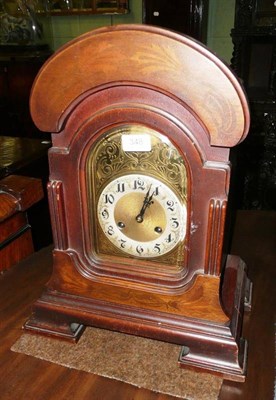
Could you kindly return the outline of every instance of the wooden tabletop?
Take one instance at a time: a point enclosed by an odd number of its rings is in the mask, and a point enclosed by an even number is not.
[[[45,140],[45,141],[38,139],[4,136],[0,136],[0,179],[11,174],[17,173],[20,169],[25,167],[29,165],[33,162],[46,155],[48,150],[51,145],[49,141]]]
[[[21,354],[11,352],[10,348],[22,333],[21,328],[31,312],[31,305],[39,296],[51,273],[51,248],[44,248],[0,277],[0,291],[1,295],[0,322],[1,327],[0,366],[1,379],[0,384],[1,400],[22,399],[26,398],[40,400],[59,400],[71,398],[75,400],[171,400],[175,397],[155,393],[120,382],[97,376],[81,371],[77,371]],[[252,311],[245,319],[244,334],[249,343],[248,366],[248,373],[246,383],[241,383],[224,381],[218,400],[272,400],[274,391],[274,362],[275,350],[274,345],[275,337],[274,324],[276,268],[276,213],[267,211],[238,211],[231,253],[240,255],[248,265],[248,274],[254,283]]]

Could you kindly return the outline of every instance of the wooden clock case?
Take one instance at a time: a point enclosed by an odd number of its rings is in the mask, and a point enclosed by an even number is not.
[[[32,332],[77,341],[86,325],[104,328],[179,344],[184,347],[179,359],[180,365],[210,371],[230,379],[244,381],[246,366],[247,343],[241,337],[244,308],[250,308],[250,283],[246,276],[246,266],[239,257],[225,254],[223,246],[230,174],[229,149],[246,137],[249,125],[249,115],[246,97],[238,81],[226,65],[199,43],[188,37],[158,28],[141,25],[124,25],[96,30],[81,36],[63,47],[47,61],[36,78],[30,101],[32,117],[39,129],[52,133],[52,147],[49,152],[50,179],[48,184],[52,227],[54,236],[53,273],[43,293],[34,305],[33,313],[24,328]],[[112,127],[137,124],[156,130],[169,138],[182,154],[188,173],[188,223],[184,272],[172,277],[161,271],[154,274],[139,274],[132,259],[127,267],[119,263],[103,265],[89,257],[87,249],[94,239],[90,233],[87,208],[96,206],[87,200],[86,169],[87,154],[101,134]]]

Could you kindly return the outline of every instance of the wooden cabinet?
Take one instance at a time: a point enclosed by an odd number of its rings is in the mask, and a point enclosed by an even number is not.
[[[39,131],[32,122],[29,110],[29,98],[32,85],[36,75],[42,65],[49,56],[50,52],[47,45],[38,46],[28,45],[2,45],[0,48],[0,114],[1,122],[0,135],[11,136],[38,137]]]
[[[6,270],[31,254],[34,250],[31,231],[31,227],[28,221],[27,210],[43,198],[43,188],[40,180],[22,176],[10,175],[0,181],[0,270],[1,272]]]
[[[52,237],[49,219],[50,220],[46,190],[49,175],[47,155],[51,143],[43,140],[32,138],[27,138],[0,136],[0,177],[2,183],[6,179],[11,182],[9,176],[14,175],[18,176],[18,180],[22,176],[22,183],[27,181],[23,179],[37,180],[41,181],[45,195],[43,199],[33,206],[28,212],[28,221],[32,227],[34,249],[37,250],[52,243]],[[0,185],[0,195],[1,193],[1,183]],[[0,213],[2,206],[0,203]]]
[[[186,34],[206,44],[207,32],[208,6],[208,0],[143,0],[143,21],[147,24],[154,25],[166,28]]]
[[[252,122],[250,132],[246,141],[240,146],[238,156],[238,171],[241,191],[240,206],[247,209],[276,209],[276,137],[275,133],[276,125],[276,10],[276,3],[272,0],[236,0],[235,26],[232,32],[232,36],[234,47],[232,66],[243,82],[249,98]]]
[[[256,7],[257,15],[260,16],[267,16],[269,17],[276,16],[276,4],[274,0],[259,0],[261,1],[257,1]]]
[[[52,16],[78,14],[125,14],[129,12],[129,4],[128,0],[58,0],[53,2],[49,11]]]

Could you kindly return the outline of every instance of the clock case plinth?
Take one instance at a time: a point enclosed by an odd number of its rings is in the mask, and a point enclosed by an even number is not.
[[[218,322],[216,316],[208,315],[208,306],[200,319],[200,312],[195,313],[198,317],[178,315],[159,310],[142,308],[139,302],[133,307],[121,304],[92,299],[87,296],[78,296],[59,291],[49,289],[45,290],[41,297],[34,305],[32,317],[26,322],[25,327],[28,331],[74,342],[78,341],[86,326],[93,326],[175,343],[181,345],[185,344],[180,352],[179,361],[180,366],[211,372],[222,376],[226,379],[241,381],[245,379],[247,353],[247,343],[240,335],[242,320],[241,316],[244,310],[250,310],[251,304],[251,284],[246,276],[245,265],[239,257],[228,256],[226,272],[227,276],[222,289],[223,302],[227,304],[230,317],[226,322]],[[212,295],[206,297],[201,295],[187,294],[183,300],[191,307],[191,315],[197,305],[213,300],[215,290],[219,290],[219,280],[210,278],[210,282],[197,282],[193,288],[198,292],[204,290],[211,291]],[[73,263],[63,254],[56,252],[54,257],[59,265],[69,266],[74,269]],[[118,293],[113,293],[108,297],[113,297],[117,300]],[[152,300],[152,295],[147,298]]]
[[[54,240],[53,263],[53,274],[44,291],[33,307],[33,314],[24,327],[31,332],[77,342],[86,325],[104,328],[180,344],[184,347],[179,359],[179,365],[213,372],[229,379],[241,381],[245,380],[247,347],[246,341],[241,337],[244,310],[250,309],[251,285],[246,275],[246,266],[238,256],[227,255],[224,237],[230,176],[229,149],[245,138],[248,131],[249,115],[246,97],[237,80],[226,66],[203,46],[189,38],[162,29],[145,26],[125,25],[96,30],[80,37],[65,46],[49,59],[40,72],[34,84],[30,103],[32,116],[39,129],[52,132],[53,145],[49,152],[50,176],[48,190]],[[184,268],[174,275],[157,266],[155,274],[151,274],[144,265],[139,273],[139,260],[133,259],[128,262],[98,260],[90,256],[89,249],[97,239],[91,234],[88,208],[96,206],[87,194],[87,157],[94,145],[109,129],[131,125],[156,130],[173,142],[182,155],[188,172],[187,216]]]

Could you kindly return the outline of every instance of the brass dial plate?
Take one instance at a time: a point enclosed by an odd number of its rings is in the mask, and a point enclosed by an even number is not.
[[[154,264],[165,271],[174,271],[178,273],[185,268],[185,252],[187,192],[187,171],[183,157],[179,152],[176,146],[169,140],[167,136],[145,126],[136,124],[129,124],[113,128],[101,134],[97,142],[92,146],[87,158],[86,164],[88,203],[92,202],[97,207],[88,207],[90,233],[93,238],[93,247],[88,240],[87,247],[88,257],[113,260],[122,263],[127,263],[126,258],[140,258],[140,268],[147,270],[153,268]],[[156,179],[169,193],[173,193],[183,211],[177,240],[175,245],[161,254],[153,252],[152,248],[147,254],[143,251],[143,256],[129,250],[125,251],[112,241],[106,231],[103,220],[99,213],[101,199],[107,193],[110,183],[111,187],[116,180],[122,185],[125,177],[130,175],[142,176],[148,179]],[[147,218],[141,227],[135,222],[135,226],[130,228],[130,222],[145,197],[146,191],[141,193],[142,197],[130,190],[126,195],[116,199],[116,206],[112,212],[114,216],[112,222],[117,228],[119,222],[123,222],[128,227],[125,232],[126,237],[135,241],[137,248],[138,243],[154,241],[155,234],[151,231],[160,226],[163,232],[167,224],[167,216],[164,204],[155,197],[155,206],[147,208]],[[129,214],[127,210],[130,202],[134,210]],[[144,265],[142,260],[150,260]],[[124,219],[120,214],[124,213]]]

